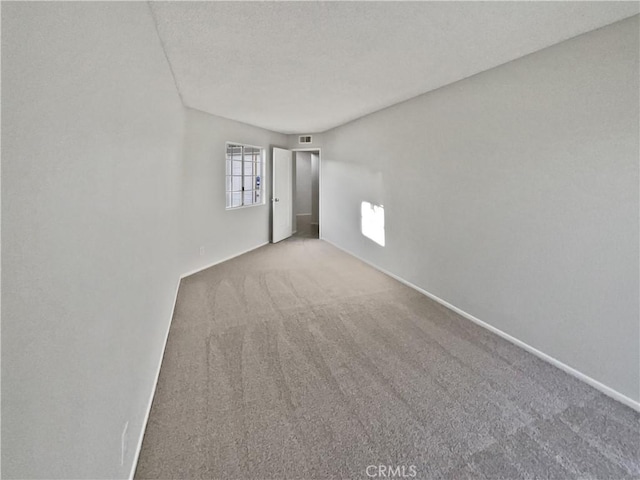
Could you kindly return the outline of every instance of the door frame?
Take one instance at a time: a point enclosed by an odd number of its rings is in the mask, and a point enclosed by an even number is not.
[[[323,239],[322,232],[322,227],[323,223],[322,218],[322,149],[319,147],[311,147],[307,148],[295,148],[290,150],[293,152],[318,152],[318,177],[319,182],[318,189],[318,212],[319,234],[319,239]],[[297,161],[297,158],[294,160]]]

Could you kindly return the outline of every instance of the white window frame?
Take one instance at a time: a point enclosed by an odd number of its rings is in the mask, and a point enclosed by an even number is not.
[[[225,210],[234,210],[259,206],[266,204],[265,193],[265,166],[266,160],[264,147],[252,145],[240,142],[225,142]],[[244,205],[245,195],[244,196],[245,179],[245,170],[244,166],[245,160],[244,148],[258,149],[260,151],[259,158],[259,162],[260,166],[259,171],[252,173],[251,178],[260,177],[260,183],[259,189],[252,189],[252,191],[258,191],[260,196],[259,202]],[[232,185],[230,189],[230,183],[229,179],[234,177],[229,157],[229,146],[242,147],[242,159],[241,180],[242,190],[240,191],[242,204],[231,207],[233,200],[229,201],[229,195],[238,192],[233,190]]]

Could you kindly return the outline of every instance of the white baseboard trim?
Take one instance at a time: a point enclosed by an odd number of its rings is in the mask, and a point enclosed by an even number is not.
[[[483,321],[433,294],[359,256],[325,238],[321,239],[328,243],[374,268],[437,302],[467,319],[479,325],[536,356],[595,388],[606,395],[635,410],[640,412],[640,402],[636,401],[579,371],[572,367],[514,337],[503,331]]]
[[[240,252],[224,258],[213,262],[204,266],[188,272],[182,275],[181,275],[180,279],[183,279],[219,264],[245,254],[269,244],[269,242],[265,242],[258,245],[245,250]]]
[[[157,385],[159,379],[160,371],[166,348],[171,325],[176,305],[178,293],[182,277],[178,281],[176,287],[173,305],[169,322],[165,335],[160,359],[149,400],[143,423],[143,427],[140,432],[131,470],[129,475],[129,479],[133,480],[140,454],[144,435],[146,430]]]
[[[267,245],[270,242],[263,243],[209,264],[197,269],[181,275],[177,283],[173,305],[170,317],[166,331],[162,351],[148,405],[143,423],[143,427],[140,433],[134,458],[131,470],[128,479],[133,480],[141,451],[144,436],[148,422],[159,379],[160,372],[168,340],[170,330],[176,306],[179,289],[182,279],[239,256]]]

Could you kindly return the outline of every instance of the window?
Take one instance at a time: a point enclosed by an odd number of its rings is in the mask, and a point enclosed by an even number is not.
[[[263,149],[259,147],[230,143],[226,143],[226,208],[228,209],[254,205],[260,205],[264,204],[263,185],[264,170]]]

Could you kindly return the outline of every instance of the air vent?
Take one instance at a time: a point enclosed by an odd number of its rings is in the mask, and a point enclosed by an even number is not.
[[[302,144],[311,144],[312,142],[312,136],[299,136],[299,143]]]

